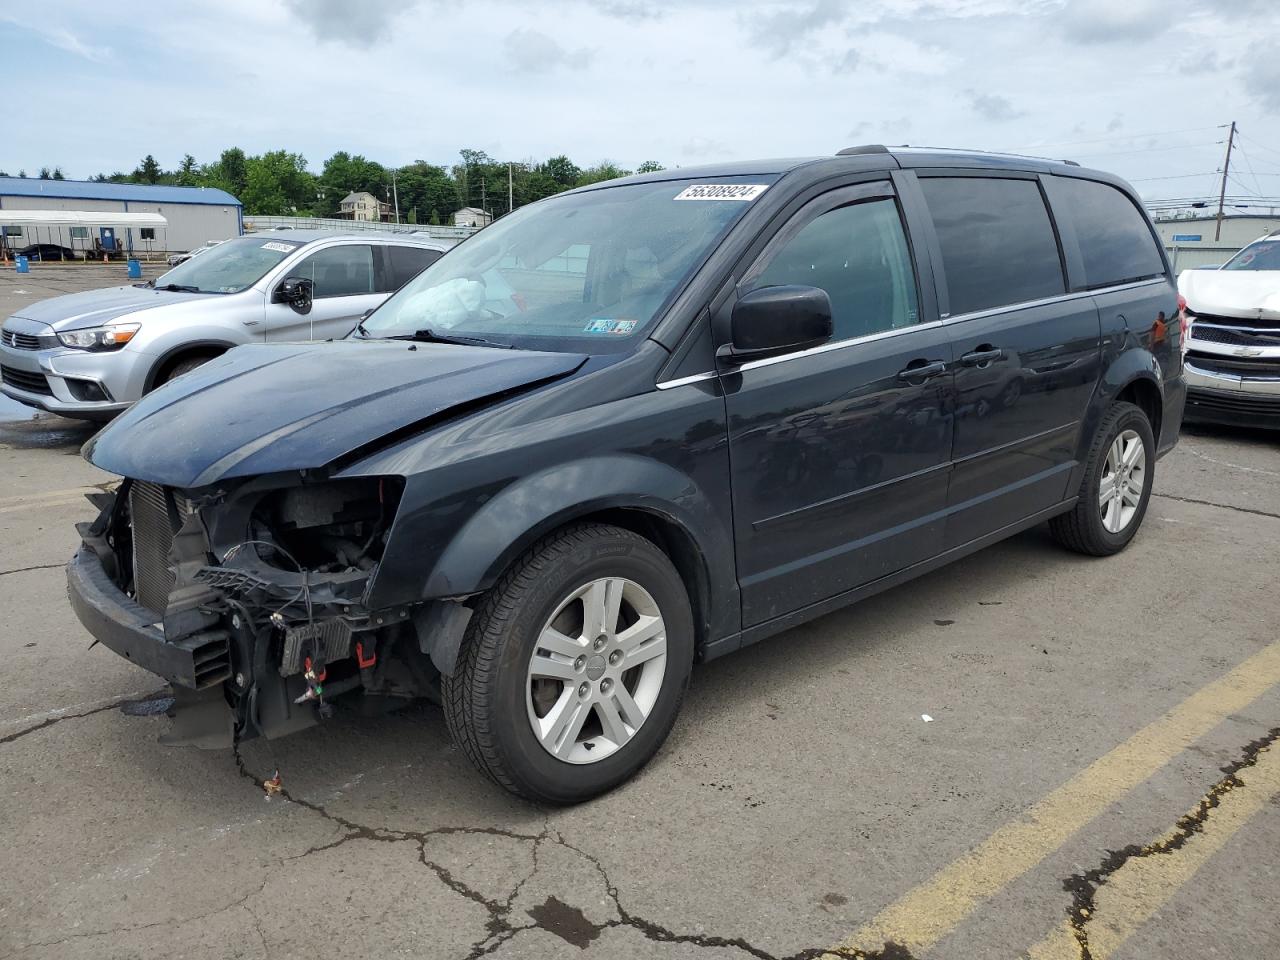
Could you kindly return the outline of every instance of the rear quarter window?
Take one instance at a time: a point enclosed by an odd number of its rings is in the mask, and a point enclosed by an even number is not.
[[[390,260],[389,291],[395,291],[442,256],[442,252],[426,248],[411,246],[388,246],[387,250]]]
[[[949,300],[949,312],[952,316],[1064,294],[1065,283],[1056,236],[1036,180],[971,177],[927,177],[920,180],[940,246]]]
[[[1165,265],[1145,216],[1126,193],[1108,184],[1068,177],[1052,177],[1054,209],[1072,219],[1083,264],[1086,287],[1095,288],[1164,275]]]

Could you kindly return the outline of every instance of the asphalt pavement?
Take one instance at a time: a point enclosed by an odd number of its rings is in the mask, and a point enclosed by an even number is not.
[[[0,402],[0,958],[562,958],[768,958],[829,956],[903,958],[1259,958],[1280,956],[1280,648],[1279,640],[1280,436],[1248,431],[1191,428],[1156,470],[1156,492],[1142,531],[1124,555],[1099,561],[1065,553],[1037,528],[943,570],[695,671],[683,714],[664,749],[635,781],[594,802],[570,809],[540,809],[497,792],[450,744],[439,709],[427,704],[375,719],[346,715],[276,743],[247,742],[237,754],[160,746],[165,717],[145,714],[162,683],[91,641],[67,607],[62,567],[78,540],[72,525],[93,515],[82,494],[115,479],[83,462],[77,450],[95,429]],[[123,264],[80,274],[0,275],[0,316],[49,291],[123,280]],[[278,770],[284,793],[269,797],[261,784]]]

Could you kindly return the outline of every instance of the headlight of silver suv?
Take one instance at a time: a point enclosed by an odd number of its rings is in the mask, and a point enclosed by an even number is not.
[[[129,322],[58,333],[58,340],[65,346],[78,349],[93,350],[112,350],[121,348],[133,338],[141,327],[140,323]]]

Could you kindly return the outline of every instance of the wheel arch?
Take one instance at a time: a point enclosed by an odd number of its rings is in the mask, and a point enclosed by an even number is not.
[[[688,477],[667,464],[637,456],[618,455],[590,459],[542,471],[511,484],[473,514],[440,553],[425,583],[424,598],[438,599],[478,594],[490,588],[519,556],[540,539],[565,526],[591,522],[613,524],[646,537],[667,555],[686,585],[694,615],[697,647],[738,631],[740,614],[731,538],[706,495]]]
[[[152,362],[144,381],[143,392],[148,392],[158,385],[160,376],[177,362],[190,356],[206,355],[212,358],[220,355],[238,344],[230,341],[214,338],[185,340],[171,347],[161,354]]]
[[[1091,403],[1085,415],[1077,442],[1077,466],[1070,488],[1074,490],[1083,475],[1083,463],[1096,432],[1108,408],[1117,400],[1133,402],[1145,411],[1151,423],[1158,446],[1160,441],[1160,432],[1165,394],[1161,369],[1156,357],[1147,350],[1137,347],[1132,347],[1113,357],[1100,378]]]

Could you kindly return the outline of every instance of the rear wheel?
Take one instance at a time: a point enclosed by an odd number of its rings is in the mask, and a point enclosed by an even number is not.
[[[569,803],[588,799],[627,780],[655,754],[672,727],[688,681],[693,651],[692,615],[684,584],[666,556],[647,539],[621,528],[592,524],[570,528],[544,539],[522,557],[484,599],[473,618],[458,666],[442,683],[446,717],[452,736],[478,769],[509,790],[538,802]]]
[[[1155,444],[1150,422],[1141,408],[1126,402],[1117,402],[1107,411],[1091,447],[1077,503],[1072,511],[1050,521],[1051,532],[1060,543],[1074,551],[1095,556],[1111,555],[1123,549],[1135,535],[1145,515],[1154,480]]]

